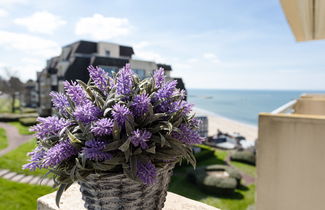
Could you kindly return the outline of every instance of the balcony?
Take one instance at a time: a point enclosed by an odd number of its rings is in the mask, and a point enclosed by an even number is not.
[[[259,137],[257,145],[257,180],[256,209],[271,210],[289,210],[324,209],[323,199],[324,200],[323,192],[325,188],[325,181],[324,183],[325,171],[324,163],[325,161],[325,95],[303,95],[298,99],[292,101],[276,110],[271,113],[262,113],[259,117]]]

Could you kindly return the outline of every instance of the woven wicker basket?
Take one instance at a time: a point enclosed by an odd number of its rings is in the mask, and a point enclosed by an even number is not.
[[[80,190],[82,193],[82,198],[85,202],[85,207],[89,210],[159,210],[163,208],[167,193],[168,186],[174,165],[167,165],[163,168],[157,170],[157,181],[152,185],[145,185],[130,179],[123,174],[110,173],[100,174],[91,174],[86,178],[87,182],[79,182],[80,186]]]

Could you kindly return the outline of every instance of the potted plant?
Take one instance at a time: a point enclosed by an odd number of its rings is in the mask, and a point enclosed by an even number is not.
[[[56,202],[58,206],[61,195],[73,182],[78,181],[86,209],[162,209],[164,204],[171,173],[175,164],[184,158],[194,166],[195,159],[192,153],[191,145],[201,143],[202,139],[197,132],[198,122],[191,113],[191,105],[184,101],[185,92],[176,88],[176,81],[166,81],[163,68],[156,70],[151,77],[141,80],[131,69],[129,63],[111,78],[102,68],[90,66],[88,68],[90,79],[87,85],[81,81],[64,83],[65,93],[51,92],[52,102],[58,114],[45,118],[38,118],[38,124],[30,129],[36,132],[37,146],[34,151],[29,153],[30,162],[22,168],[33,170],[44,167],[54,174],[54,181],[59,187],[57,193]]]

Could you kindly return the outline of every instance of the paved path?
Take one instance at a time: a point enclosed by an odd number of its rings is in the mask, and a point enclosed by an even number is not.
[[[0,156],[1,156],[10,151],[16,148],[23,143],[24,143],[33,138],[33,136],[31,135],[23,135],[19,134],[18,130],[16,127],[9,124],[0,122],[0,127],[4,128],[5,129],[8,142],[8,147],[3,150],[0,151]]]
[[[0,177],[9,180],[22,183],[43,185],[53,187],[54,183],[55,182],[51,179],[46,178],[42,179],[42,177],[38,176],[25,175],[10,171],[7,169],[0,169]],[[16,127],[9,124],[0,122],[0,127],[4,128],[5,129],[8,142],[8,147],[3,150],[0,151],[0,156],[1,156],[10,151],[16,148],[20,145],[24,143],[33,138],[33,136],[31,135],[23,135],[19,134],[18,130]]]
[[[228,154],[225,161],[226,161],[227,165],[231,166],[231,167],[235,168],[239,171],[242,176],[242,178],[245,184],[247,185],[254,184],[255,182],[255,177],[253,177],[245,173],[231,164],[230,153],[228,153]]]
[[[38,176],[27,175],[19,174],[10,171],[6,169],[0,169],[0,177],[5,179],[17,182],[31,184],[38,184],[40,185],[53,187],[54,186],[54,182],[52,179],[46,178],[42,179],[42,177]]]

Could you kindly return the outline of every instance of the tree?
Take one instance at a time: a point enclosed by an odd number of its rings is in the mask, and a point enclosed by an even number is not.
[[[11,98],[11,110],[14,114],[15,110],[16,94],[21,92],[24,88],[24,85],[19,78],[19,77],[16,76],[16,72],[11,71],[7,68],[4,69],[8,79],[6,80],[2,78],[0,80],[0,91],[3,93],[8,94]]]

